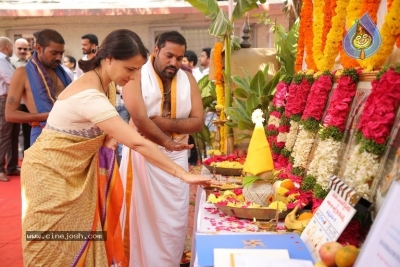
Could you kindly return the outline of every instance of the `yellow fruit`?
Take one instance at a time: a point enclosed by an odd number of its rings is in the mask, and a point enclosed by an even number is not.
[[[289,179],[287,179],[283,180],[280,184],[280,188],[281,187],[285,188],[289,190],[295,189],[295,186],[293,182]]]
[[[289,191],[289,190],[283,187],[280,187],[276,189],[276,193],[283,196],[285,193]]]
[[[359,249],[356,247],[352,245],[346,245],[338,250],[335,256],[335,260],[337,267],[352,267],[354,264],[356,260],[359,253]]]
[[[300,214],[298,218],[298,220],[304,220],[311,219],[313,217],[313,213],[311,212],[304,212]]]

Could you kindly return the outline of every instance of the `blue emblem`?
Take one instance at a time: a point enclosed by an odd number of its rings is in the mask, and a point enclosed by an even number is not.
[[[343,40],[343,47],[346,54],[353,58],[358,59],[364,59],[370,57],[376,53],[379,49],[382,43],[382,39],[379,30],[375,24],[372,20],[368,13],[365,13],[360,19],[356,20],[354,24],[347,32]]]

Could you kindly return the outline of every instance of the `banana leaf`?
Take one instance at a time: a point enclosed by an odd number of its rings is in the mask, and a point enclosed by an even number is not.
[[[234,75],[232,76],[232,80],[238,87],[242,88],[247,91],[250,92],[250,80],[245,80],[247,79],[240,77],[242,76]]]
[[[251,81],[250,84],[250,88],[251,90],[256,96],[261,97],[263,94],[263,89],[265,88],[266,84],[266,78],[264,75],[262,70],[259,70],[254,76]]]
[[[184,0],[190,4],[200,12],[204,14],[207,17],[209,17],[213,19],[216,17],[220,9],[216,0]]]
[[[239,19],[247,12],[252,10],[256,8],[258,8],[258,3],[257,5],[258,0],[237,0],[236,3],[236,5],[233,11],[232,16],[233,19]],[[261,0],[258,2],[262,3],[262,4],[266,2],[266,0]]]
[[[249,93],[249,92],[242,88],[236,88],[234,91],[234,93],[235,97],[244,98],[246,98],[244,99],[248,98],[250,94]]]
[[[209,28],[209,33],[213,36],[217,37],[218,38],[223,38],[228,35],[228,37],[233,30],[233,26],[226,14],[221,8],[212,22]]]

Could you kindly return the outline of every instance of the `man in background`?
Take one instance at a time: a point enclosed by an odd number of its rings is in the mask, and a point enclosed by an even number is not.
[[[204,76],[205,75],[209,75],[209,71],[210,59],[211,48],[207,47],[205,48],[203,48],[199,59],[200,61],[200,65],[204,68],[202,72]]]
[[[15,70],[10,61],[13,51],[13,45],[10,39],[6,37],[0,37],[0,181],[6,182],[9,181],[7,175],[19,175],[18,164],[18,149],[16,155],[10,155],[12,139],[12,135],[14,124],[6,121],[5,114],[6,101],[10,86],[12,77]],[[18,105],[19,108],[19,102]]]
[[[62,66],[67,73],[73,82],[77,77],[76,76],[76,59],[73,57],[69,55],[65,55],[62,62]]]
[[[81,60],[89,60],[93,58],[97,52],[98,40],[97,36],[93,34],[86,34],[81,37],[81,45],[82,51],[84,55]],[[79,68],[79,64],[77,64],[76,69],[76,77],[79,78],[83,73],[83,71]]]
[[[30,48],[27,40],[23,38],[20,38],[16,40],[14,44],[14,51],[13,56],[9,59],[11,60],[11,64],[16,68],[18,68],[22,66],[25,66],[27,62],[27,55]]]
[[[45,125],[49,114],[58,96],[71,82],[71,80],[65,71],[61,66],[61,62],[64,51],[64,46],[65,42],[63,38],[57,31],[50,29],[44,29],[38,35],[36,41],[36,52],[25,66],[18,68],[13,75],[6,105],[6,118],[8,122],[30,123],[32,127],[30,141],[32,145],[43,130],[42,129]],[[19,104],[22,98],[30,113],[19,111]]]
[[[198,61],[198,57],[196,53],[195,52],[191,50],[187,50],[182,61],[182,64],[191,69],[191,72],[195,78],[197,82],[204,76],[198,67],[196,67]]]

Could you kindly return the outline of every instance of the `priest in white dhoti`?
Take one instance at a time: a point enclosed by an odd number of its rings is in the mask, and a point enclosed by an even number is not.
[[[123,91],[123,98],[126,106],[131,116],[131,125],[147,138],[152,141],[169,157],[184,169],[188,170],[188,150],[192,146],[187,144],[188,134],[200,131],[204,124],[204,115],[201,97],[196,81],[191,74],[180,69],[186,49],[186,41],[182,35],[174,30],[160,34],[157,39],[153,54],[141,70],[141,80],[130,81]],[[187,227],[189,196],[189,186],[154,166],[133,150],[124,146],[120,169],[125,191],[123,211],[120,216],[123,231],[125,252],[132,267],[178,267],[184,248]],[[178,169],[174,175],[179,178],[182,169]]]

